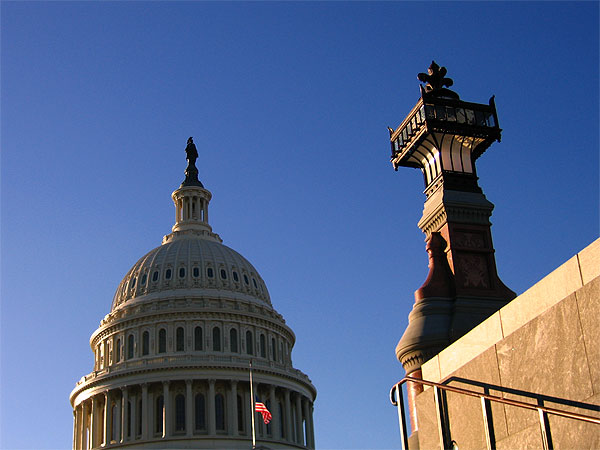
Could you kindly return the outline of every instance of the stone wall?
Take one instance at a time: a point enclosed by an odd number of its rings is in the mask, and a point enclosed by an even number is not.
[[[598,417],[600,413],[600,238],[463,337],[437,355],[422,366],[423,379],[513,399]],[[496,449],[540,449],[542,444],[538,412],[492,402],[491,411]],[[460,450],[486,449],[481,403],[477,398],[448,393],[446,397],[450,439],[455,441]],[[549,415],[550,436],[554,449],[600,449],[600,425]],[[419,446],[422,450],[440,448],[433,389],[429,388],[417,397],[418,433]]]

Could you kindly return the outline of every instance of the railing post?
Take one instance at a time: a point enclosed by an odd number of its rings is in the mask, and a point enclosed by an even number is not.
[[[436,407],[437,415],[438,432],[440,445],[441,450],[445,450],[451,448],[449,444],[447,435],[446,431],[446,427],[444,415],[444,406],[442,402],[440,390],[437,386],[433,386],[434,392],[434,398]]]
[[[401,438],[401,450],[408,450],[408,440],[406,422],[406,417],[404,407],[404,403],[401,383],[397,383],[392,389],[390,393],[391,401],[394,405],[394,391],[395,393],[395,403],[397,407],[398,411],[398,415]]]
[[[495,450],[495,439],[492,438],[493,434],[493,424],[491,415],[489,409],[489,401],[484,398],[485,397],[480,397],[482,412],[486,442],[487,450]]]
[[[550,437],[549,426],[546,413],[541,408],[537,408],[539,416],[541,432],[543,447],[544,450],[552,450],[553,448]]]

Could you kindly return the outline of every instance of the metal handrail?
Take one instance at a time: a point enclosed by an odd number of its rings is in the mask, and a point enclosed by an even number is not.
[[[491,401],[531,410],[538,411],[544,449],[551,450],[551,444],[548,438],[549,426],[547,414],[551,414],[572,419],[579,420],[600,425],[600,418],[568,411],[500,397],[467,389],[442,384],[408,376],[395,384],[390,391],[390,402],[398,408],[400,430],[403,450],[408,450],[408,444],[406,420],[403,403],[402,385],[407,382],[412,382],[433,387],[438,421],[438,432],[442,449],[451,448],[448,441],[447,428],[444,423],[444,410],[440,398],[440,390],[447,391],[469,396],[480,398],[485,429],[487,449],[491,450],[495,448],[495,443],[491,440],[492,430],[492,423],[489,405]]]

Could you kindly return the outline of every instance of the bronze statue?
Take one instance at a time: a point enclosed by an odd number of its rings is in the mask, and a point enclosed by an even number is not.
[[[186,153],[186,158],[188,162],[188,167],[195,166],[195,163],[198,157],[198,153],[192,137],[189,137],[187,141],[187,145],[185,149]]]

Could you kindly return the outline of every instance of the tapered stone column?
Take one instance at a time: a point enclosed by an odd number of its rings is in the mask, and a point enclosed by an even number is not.
[[[121,400],[122,405],[121,410],[121,437],[120,442],[123,443],[127,441],[128,425],[127,420],[128,414],[128,390],[126,386],[121,388],[122,393]]]
[[[77,448],[77,443],[76,445],[77,439],[78,420],[77,415],[77,409],[76,407],[73,411],[73,433],[72,444],[72,448],[75,449]]]
[[[142,385],[142,416],[138,419],[142,421],[142,439],[146,440],[149,436],[148,417],[150,411],[148,401],[148,386],[145,382]],[[135,437],[136,430],[132,433]],[[138,410],[134,406],[133,411]]]
[[[209,383],[209,389],[207,401],[208,415],[208,435],[216,435],[216,427],[215,404],[215,380],[210,378]]]
[[[192,380],[187,379],[186,382],[186,394],[185,398],[186,422],[185,424],[186,428],[186,436],[192,436],[193,430],[193,423],[192,418],[193,411],[192,407],[193,403]]]
[[[103,441],[102,446],[107,446],[110,441],[110,415],[109,417],[110,411],[110,400],[108,391],[104,391],[104,404],[103,427]]]
[[[270,399],[270,403],[272,416],[271,424],[272,426],[272,436],[274,439],[279,438],[280,434],[280,416],[279,418],[280,413],[275,395],[275,385],[270,385],[269,395]]]
[[[286,432],[286,439],[290,442],[294,442],[294,438],[292,434],[292,414],[291,410],[290,391],[287,389],[284,390],[285,414],[285,424],[284,424]]]
[[[237,380],[232,380],[231,383],[231,422],[230,420],[231,426],[231,436],[238,436],[238,422],[237,399],[237,384],[238,384]]]
[[[304,425],[303,429],[305,437],[305,445],[310,448],[310,441],[309,420],[308,421],[309,413],[309,402],[307,398],[303,396],[302,401],[302,407],[304,419]]]
[[[131,425],[131,431],[128,440],[135,440],[138,433],[138,421],[141,421],[141,415],[138,419],[138,400],[139,394],[132,393],[131,398],[129,403],[130,407],[130,413],[131,417],[130,421]],[[144,414],[143,409],[139,412],[143,415]]]
[[[169,382],[164,380],[163,385],[163,432],[162,437],[164,438],[170,436],[171,420],[170,396],[169,393]]]
[[[81,404],[82,414],[80,441],[79,448],[82,450],[87,450],[88,446],[87,437],[88,417],[88,410],[87,401],[83,401]]]
[[[296,434],[297,444],[304,445],[302,421],[301,397],[301,393],[296,393],[295,398],[296,420]]]
[[[120,398],[118,401],[115,397],[115,403],[116,407],[115,410],[115,418],[114,415],[111,419],[111,423],[115,430],[114,437],[115,435],[115,442],[119,444],[121,437],[121,426],[123,414],[122,415],[121,403]],[[112,432],[109,440],[112,444]]]
[[[90,421],[89,444],[89,448],[93,448],[97,446],[98,439],[97,438],[97,428],[98,428],[97,424],[98,420],[97,413],[97,400],[93,395],[91,398],[91,414]]]
[[[308,423],[309,423],[310,437],[310,448],[314,449],[315,448],[314,427],[313,415],[314,407],[313,403],[311,402],[309,406],[309,415],[307,419]]]

